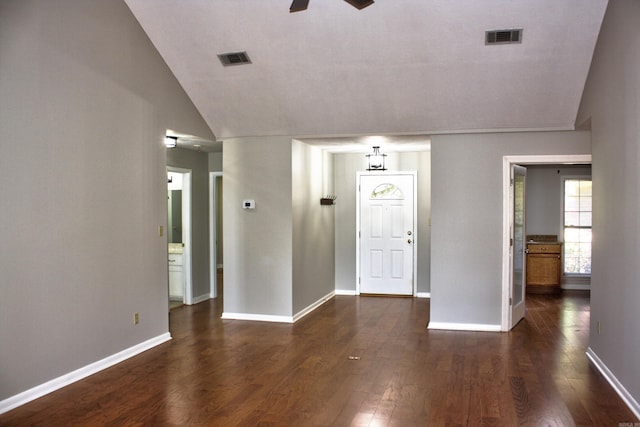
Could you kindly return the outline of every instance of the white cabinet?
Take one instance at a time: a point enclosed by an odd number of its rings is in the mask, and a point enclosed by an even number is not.
[[[184,284],[183,261],[183,253],[169,253],[168,256],[169,284],[169,295],[170,299],[177,299],[182,300],[184,297]]]

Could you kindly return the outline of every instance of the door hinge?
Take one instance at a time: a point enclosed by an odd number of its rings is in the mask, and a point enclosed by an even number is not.
[[[512,299],[510,296],[509,300],[509,304],[511,307],[512,303]]]
[[[358,283],[361,284],[361,277],[358,278]]]
[[[512,177],[510,180],[510,185],[513,186],[514,184],[514,180]]]
[[[513,238],[510,238],[510,245],[512,248],[513,244]]]

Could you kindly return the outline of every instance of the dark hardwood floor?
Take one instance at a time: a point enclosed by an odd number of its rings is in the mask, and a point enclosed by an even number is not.
[[[0,416],[0,425],[85,426],[89,425],[320,426],[517,426],[611,426],[638,421],[585,356],[588,339],[589,299],[584,293],[566,293],[562,296],[529,295],[526,318],[510,333],[428,331],[425,326],[429,318],[429,299],[338,296],[293,325],[244,321],[220,320],[221,306],[216,300],[174,309],[170,315],[173,340],[97,374]]]

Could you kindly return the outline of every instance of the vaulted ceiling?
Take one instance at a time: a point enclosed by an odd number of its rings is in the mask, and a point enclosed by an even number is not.
[[[307,11],[289,13],[290,0],[125,0],[149,37],[219,140],[230,137],[280,135],[304,138],[361,135],[413,135],[476,131],[537,130],[572,130],[607,1],[604,0],[380,0],[360,11],[341,0],[311,0]],[[523,29],[521,44],[485,45],[485,30]],[[246,51],[252,64],[223,67],[217,54]]]

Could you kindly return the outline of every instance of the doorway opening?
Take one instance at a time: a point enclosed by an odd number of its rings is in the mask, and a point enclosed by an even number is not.
[[[215,298],[222,297],[223,259],[223,222],[222,212],[223,188],[222,184],[223,176],[222,172],[209,172],[209,230],[210,240],[209,244],[210,248],[210,298]]]
[[[502,260],[502,302],[501,331],[509,331],[518,321],[520,316],[525,314],[514,306],[514,265],[515,261],[513,239],[514,220],[513,207],[514,187],[512,183],[512,171],[515,165],[527,166],[532,165],[590,165],[593,157],[589,155],[553,155],[503,156],[503,237]],[[524,250],[524,245],[520,245],[517,251]],[[561,215],[560,209],[557,213],[559,219]],[[523,300],[526,293],[522,293]]]
[[[167,224],[168,274],[169,278],[168,282],[169,308],[184,304],[189,305],[193,304],[192,291],[192,267],[191,236],[191,211],[192,207],[191,198],[191,170],[168,166],[167,170],[168,192],[167,198],[168,220]]]

